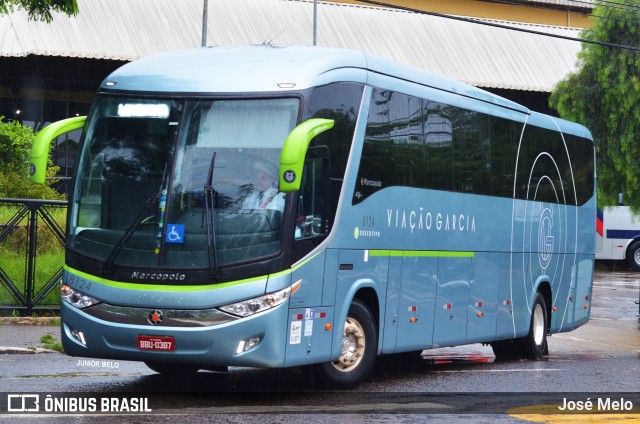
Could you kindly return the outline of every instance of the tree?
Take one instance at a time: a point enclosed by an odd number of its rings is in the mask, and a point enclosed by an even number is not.
[[[47,179],[46,185],[32,184],[29,179],[29,164],[30,150],[35,136],[34,132],[30,127],[24,126],[16,121],[4,122],[4,117],[0,115],[0,198],[32,198],[54,200],[64,199],[64,196],[48,186],[57,180],[51,178]],[[47,177],[54,177],[59,167],[50,165],[47,170]]]
[[[590,129],[595,140],[598,183],[598,206],[609,206],[618,204],[618,193],[623,193],[624,202],[635,212],[640,212],[640,115],[640,51],[630,48],[611,47],[612,43],[621,46],[638,46],[640,39],[640,0],[619,0],[613,7],[609,2],[598,3],[593,10],[594,26],[582,32],[582,39],[608,44],[583,43],[578,56],[578,70],[568,76],[555,87],[550,99],[550,104],[564,118],[581,123]]]
[[[71,16],[77,15],[78,11],[78,7],[77,0],[0,0],[0,15],[11,13],[16,6],[26,10],[30,19],[41,20],[49,23],[53,19],[52,12],[61,12]]]

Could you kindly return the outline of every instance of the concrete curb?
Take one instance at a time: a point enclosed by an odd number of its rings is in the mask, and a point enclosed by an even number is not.
[[[7,325],[11,324],[16,325],[27,325],[50,326],[55,326],[59,325],[60,321],[60,317],[0,317],[0,325]]]
[[[3,326],[16,328],[19,327],[46,327],[41,330],[45,333],[47,327],[59,328],[60,324],[60,317],[0,317],[0,331]],[[27,342],[24,344],[30,347],[0,346],[0,354],[31,354],[54,353],[61,353],[55,350],[38,347],[36,346],[42,344],[42,343],[36,338],[33,343]]]
[[[30,354],[53,353],[61,353],[54,350],[42,348],[37,348],[31,349],[27,348],[9,347],[4,347],[0,346],[0,354]]]

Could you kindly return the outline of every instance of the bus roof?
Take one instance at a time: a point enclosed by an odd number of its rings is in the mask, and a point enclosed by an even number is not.
[[[378,73],[472,98],[525,113],[530,113],[526,107],[475,87],[422,70],[383,59],[360,51],[344,49],[309,46],[278,46],[265,44],[249,46],[222,46],[197,48],[173,51],[150,56],[128,63],[112,73],[102,82],[101,89],[108,90],[167,93],[201,94],[206,93],[281,92],[304,89],[337,81],[346,81],[366,83],[368,72]]]
[[[563,118],[554,117],[535,112],[531,112],[527,124],[549,129],[555,131],[559,131],[566,134],[570,134],[584,138],[592,139],[592,136],[589,130],[584,126],[577,123],[562,119]]]

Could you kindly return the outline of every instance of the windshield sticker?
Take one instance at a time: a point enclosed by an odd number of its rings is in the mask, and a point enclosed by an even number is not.
[[[185,225],[183,224],[167,224],[167,230],[165,238],[165,243],[175,243],[180,244],[184,243],[184,239]]]

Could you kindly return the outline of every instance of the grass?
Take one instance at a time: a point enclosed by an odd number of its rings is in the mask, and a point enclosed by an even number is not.
[[[40,293],[45,287],[48,281],[51,280],[62,267],[64,263],[64,249],[62,246],[59,252],[55,253],[47,253],[37,255],[35,271],[34,272],[34,285],[33,289],[34,297]],[[26,296],[27,289],[26,274],[26,267],[27,255],[8,251],[0,247],[0,255],[3,259],[1,267],[4,272],[22,295]],[[39,302],[39,306],[59,305],[60,299],[59,290],[55,287]],[[1,285],[0,290],[0,305],[7,306],[20,306],[7,288]]]
[[[40,341],[43,348],[56,351],[63,353],[64,352],[62,344],[57,339],[53,334],[47,333],[41,337]],[[31,347],[29,348],[35,350],[35,347]]]
[[[27,296],[28,234],[28,220],[26,216],[0,240],[0,247],[1,269],[23,297]],[[33,278],[34,284],[32,297],[38,296],[45,288],[47,284],[60,270],[64,263],[64,245],[42,218],[38,219],[36,254]],[[6,225],[24,206],[20,204],[6,204],[0,204],[0,225]],[[23,306],[12,294],[7,286],[0,284],[0,306]],[[38,302],[37,306],[46,306],[58,307],[60,300],[59,290],[55,286]],[[66,223],[66,208],[56,207],[46,207],[49,213],[58,226],[64,230]]]
[[[51,316],[46,322],[46,323],[42,325],[52,326],[59,327],[61,324],[61,320],[59,316]]]

